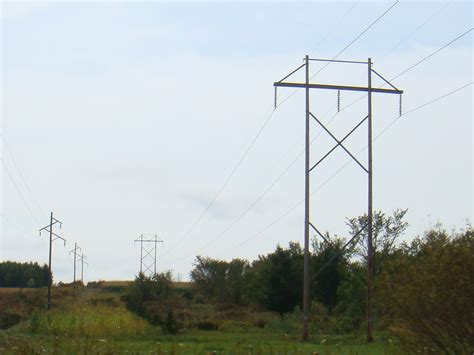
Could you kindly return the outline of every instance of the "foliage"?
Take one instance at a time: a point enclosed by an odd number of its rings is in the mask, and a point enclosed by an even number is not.
[[[32,288],[34,287],[38,288],[48,285],[49,275],[48,265],[41,266],[35,262],[24,263],[8,261],[0,262],[0,287],[27,287]]]
[[[278,246],[274,252],[264,256],[260,256],[258,260],[253,263],[250,281],[250,287],[253,299],[259,304],[263,305],[267,309],[278,313],[282,319],[294,310],[295,306],[301,306],[302,300],[303,255],[302,249],[299,244],[290,242],[288,249],[284,249]]]
[[[158,273],[151,277],[147,277],[142,272],[138,275],[133,283],[129,285],[123,298],[125,300],[128,309],[151,322],[153,324],[160,325],[164,331],[175,335],[178,332],[180,325],[173,312],[174,305],[172,297],[174,293],[172,285],[172,276],[170,271],[163,273]]]
[[[327,233],[326,240],[318,243],[316,240],[313,240],[313,254],[311,258],[312,296],[317,300],[324,304],[328,309],[330,314],[338,302],[338,289],[348,273],[348,260],[350,256],[349,252],[343,248],[345,243],[344,239],[335,237],[331,238]]]
[[[466,231],[449,236],[447,232],[439,228],[427,232],[423,237],[419,237],[399,249],[396,258],[392,258],[378,284],[380,302],[383,302],[384,309],[394,320],[392,328],[407,344],[423,346],[447,353],[471,353],[474,349],[474,326],[473,322],[474,310],[474,231],[470,226]]]
[[[409,225],[403,219],[408,210],[397,209],[393,212],[393,216],[387,216],[383,211],[376,211],[373,215],[373,257],[375,268],[375,274],[379,273],[387,257],[393,252],[396,247],[396,242],[406,230]],[[367,229],[368,218],[367,213],[363,215],[355,218],[348,219],[347,224],[350,229],[350,235],[354,236],[360,231],[359,235],[355,240],[355,244],[353,248],[353,253],[362,257],[367,261],[367,249],[368,227]]]
[[[241,304],[245,303],[245,296],[244,292],[249,268],[249,263],[241,259],[234,259],[229,262],[213,259],[206,257],[197,256],[192,270],[190,276],[197,290],[206,298],[212,300],[216,300],[220,302],[231,302],[235,304]]]

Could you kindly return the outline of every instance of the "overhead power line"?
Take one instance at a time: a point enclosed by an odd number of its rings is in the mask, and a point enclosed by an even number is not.
[[[36,217],[26,200],[14,179],[10,171],[3,158],[0,158],[9,178],[27,210],[37,225],[39,225],[39,221]]]
[[[45,215],[46,215],[45,211],[43,209],[36,199],[35,199],[31,189],[24,176],[14,156],[12,151],[9,146],[4,135],[0,133],[0,136],[3,141],[3,143],[9,156],[11,161],[12,161],[14,167],[27,190],[31,197],[33,201],[41,212]]]
[[[265,120],[259,129],[257,133],[247,148],[244,153],[238,161],[227,178],[200,215],[182,236],[174,245],[171,250],[174,250],[194,229],[200,222],[219,197],[236,172],[243,162],[250,151],[273,116],[277,108],[274,108]]]
[[[455,38],[427,56],[422,59],[413,65],[403,71],[399,74],[389,80],[394,80],[403,75],[417,66],[430,58],[438,53],[458,40],[470,33],[474,28],[471,28]]]
[[[336,59],[342,54],[359,39],[370,29],[388,13],[393,8],[399,3],[399,0],[397,0],[386,10],[380,15],[368,26],[357,36],[341,50],[330,60],[334,60]],[[309,78],[312,79],[321,72],[328,66],[333,62],[329,61],[326,64],[314,74]]]
[[[399,0],[396,0],[392,5],[381,14],[372,22],[361,32],[343,48],[331,59],[333,60],[337,59],[341,55],[356,42],[369,30],[377,23],[394,7],[399,3]],[[295,90],[282,100],[280,102],[278,106],[280,106],[287,101],[296,94],[297,90]],[[332,62],[329,62],[309,78],[312,79],[326,68]]]

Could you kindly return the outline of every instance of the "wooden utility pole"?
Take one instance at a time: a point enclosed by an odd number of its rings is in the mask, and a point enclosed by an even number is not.
[[[66,244],[66,239],[53,232],[53,226],[58,223],[62,229],[62,222],[58,220],[53,217],[53,212],[51,212],[50,217],[50,223],[46,226],[39,230],[40,236],[42,231],[45,231],[49,233],[49,252],[48,273],[49,271],[48,280],[47,305],[47,309],[51,309],[51,298],[52,276],[52,251],[53,241],[60,239]]]

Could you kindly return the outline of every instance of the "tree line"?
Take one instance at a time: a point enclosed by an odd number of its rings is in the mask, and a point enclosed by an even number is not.
[[[41,266],[37,263],[27,262],[24,263],[9,261],[0,262],[0,287],[22,287],[37,288],[47,286],[49,279],[49,270],[47,265],[45,264]]]

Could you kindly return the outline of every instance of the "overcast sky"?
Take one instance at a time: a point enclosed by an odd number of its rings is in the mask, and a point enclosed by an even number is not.
[[[195,254],[227,259],[238,257],[253,259],[291,241],[302,241],[304,181],[304,160],[300,154],[304,145],[304,91],[278,90],[279,106],[215,202],[199,220],[273,111],[273,83],[300,65],[304,56],[333,58],[392,5],[392,1],[317,2],[291,3],[269,2],[212,3],[196,2],[104,2],[1,3],[1,112],[2,152],[1,259],[47,262],[47,235],[39,236],[37,230],[48,223],[50,211],[65,224],[59,232],[67,238],[67,245],[55,241],[53,267],[56,280],[72,281],[72,249],[76,241],[89,259],[84,279],[131,279],[138,272],[140,249],[133,241],[143,233],[158,235],[165,243],[158,248],[158,270],[172,269],[177,277],[187,280]],[[440,222],[448,229],[462,229],[473,216],[472,121],[472,85],[445,98],[398,118],[399,98],[395,95],[374,94],[374,136],[393,123],[374,143],[374,208],[390,214],[397,208],[408,208],[406,219],[411,225],[404,238],[409,240]],[[349,60],[373,60],[375,69],[389,80],[472,28],[473,3],[468,1],[402,2],[395,6],[337,58]],[[366,212],[366,175],[340,148],[311,174],[311,221],[323,231],[347,237],[346,219]],[[472,82],[472,31],[394,80],[393,84],[404,91],[402,108],[405,113]],[[367,104],[365,99],[337,113],[337,92],[311,91],[311,110],[341,138],[366,115]],[[330,64],[312,82],[366,86],[367,68],[362,65]],[[335,143],[312,121],[312,162],[316,162]],[[366,164],[366,125],[347,140],[347,147]],[[364,94],[342,92],[341,108]],[[311,62],[312,75],[322,66]],[[298,72],[291,80],[304,80]],[[383,83],[374,77],[374,86]]]

